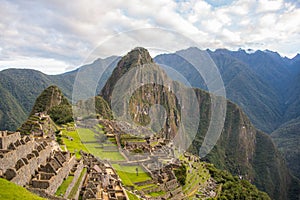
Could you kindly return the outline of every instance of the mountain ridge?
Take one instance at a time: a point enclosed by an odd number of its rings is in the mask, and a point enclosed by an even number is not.
[[[276,71],[275,75],[270,74],[273,70],[272,66],[267,66],[269,70],[261,69],[269,77],[275,79],[281,79],[280,73],[284,73],[285,81],[287,80],[285,71],[288,70],[290,75],[289,80],[286,86],[289,90],[284,92],[278,96],[278,83],[274,79],[270,82],[261,75],[256,75],[260,72],[256,65],[254,68],[251,63],[261,62],[258,60],[250,62],[250,58],[256,57],[255,52],[248,53],[241,51],[232,51],[221,49],[216,51],[206,51],[214,57],[218,57],[219,63],[224,63],[223,67],[224,79],[228,81],[227,90],[233,96],[227,95],[228,98],[242,107],[256,127],[269,133],[273,132],[282,125],[299,116],[297,107],[300,103],[298,101],[299,88],[297,75],[300,71],[299,63],[300,59],[299,54],[291,59],[287,59],[280,56],[262,51],[257,52],[261,58],[267,57],[268,61],[264,62],[266,65],[261,64],[262,68],[269,63],[276,62],[271,60],[275,57],[277,59],[282,58],[281,64],[276,64],[277,68],[286,62],[286,67],[281,71]],[[80,82],[81,91],[86,93],[83,97],[90,97],[100,93],[101,89],[121,57],[113,57],[105,59],[101,59],[72,71],[59,75],[47,75],[35,70],[22,69],[11,69],[0,71],[0,92],[2,97],[0,101],[0,125],[1,129],[16,130],[28,116],[36,98],[42,90],[51,85],[57,85],[70,101],[72,98],[72,90],[76,76],[78,71],[86,71],[84,78],[90,76],[94,77],[87,82]],[[198,82],[198,73],[186,71],[181,71],[183,76],[186,76],[191,83],[195,82],[197,87],[206,89],[203,79]],[[97,85],[92,87],[89,86],[98,81],[97,72],[107,65],[108,62],[110,64]],[[171,62],[170,66],[177,70],[180,69],[180,65],[176,68],[175,64],[179,60],[175,60],[176,62]],[[238,74],[236,77],[230,78],[234,74]],[[275,82],[276,87],[271,86]],[[295,146],[296,150],[300,147]],[[169,56],[169,53],[163,56]],[[298,133],[296,137],[300,137]]]
[[[227,100],[227,111],[225,123],[221,136],[211,152],[204,158],[218,167],[227,170],[236,175],[239,175],[255,184],[260,189],[267,192],[273,199],[288,199],[299,198],[299,191],[294,191],[294,187],[298,188],[300,184],[298,180],[291,176],[289,171],[285,165],[283,159],[273,143],[270,137],[264,133],[256,129],[252,124],[249,119],[237,105]],[[167,114],[166,123],[162,135],[168,139],[172,139],[174,131],[179,128],[177,121],[181,119],[179,113],[174,110],[180,105],[171,98],[163,88],[152,84],[146,85],[141,86],[142,89],[132,94],[131,99],[134,99],[131,111],[134,112],[136,106],[142,107],[151,106],[151,102],[155,101],[153,104],[167,105],[166,110]],[[190,147],[189,151],[199,156],[199,149],[203,142],[210,123],[211,109],[211,98],[223,98],[221,97],[211,97],[209,93],[199,89],[194,89],[199,103],[200,116],[201,120],[198,128],[198,132],[195,139]],[[130,61],[135,64],[138,57],[134,51],[127,54],[125,58],[123,57],[107,82],[101,93],[107,95],[104,99],[111,100],[112,90],[120,78],[127,73],[130,68],[123,64],[132,52],[134,59]],[[146,115],[136,119],[142,125],[149,112],[143,112],[139,115]],[[140,76],[133,73],[131,76],[133,79]],[[151,98],[148,98],[149,91],[151,91]],[[174,112],[173,116],[169,115]],[[159,100],[155,100],[156,96]],[[122,70],[122,67],[126,68]]]

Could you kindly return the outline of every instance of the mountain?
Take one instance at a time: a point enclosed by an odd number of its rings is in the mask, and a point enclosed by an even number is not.
[[[28,118],[18,129],[22,134],[30,134],[32,133],[36,135],[54,135],[57,130],[57,125],[66,124],[66,123],[73,122],[73,118],[72,107],[68,100],[62,93],[60,89],[56,86],[50,86],[44,90],[37,98],[30,114]]]
[[[234,103],[227,101],[227,110],[225,124],[221,135],[216,145],[210,153],[202,159],[206,160],[214,164],[221,169],[225,169],[236,175],[239,175],[255,184],[258,188],[268,193],[272,199],[292,199],[299,198],[300,193],[299,189],[300,185],[299,181],[292,176],[286,166],[282,157],[269,136],[255,128],[241,109]],[[137,83],[143,81],[132,94],[129,100],[129,105],[122,104],[119,109],[129,110],[129,113],[134,121],[142,125],[149,123],[149,107],[155,104],[162,105],[166,110],[166,122],[163,127],[161,136],[168,139],[172,139],[179,128],[179,121],[181,120],[180,109],[180,100],[176,101],[176,97],[166,88],[166,82],[164,86],[159,86],[152,84],[137,78],[142,76],[140,70],[144,69],[148,73],[149,69],[149,65],[153,68],[157,67],[145,49],[137,47],[120,60],[116,68],[106,83],[100,94],[110,102],[114,102],[114,91],[126,93],[122,90],[118,90],[118,82],[126,88],[130,85],[122,81],[122,76],[130,75],[129,84],[133,80],[137,79]],[[189,149],[193,153],[199,156],[199,150],[203,142],[209,126],[211,114],[211,97],[209,93],[199,89],[194,89],[199,104],[200,118],[201,118],[196,137]],[[159,76],[146,74],[147,77],[152,76],[151,81],[158,82]],[[177,83],[173,83],[178,86],[183,84]],[[141,112],[139,108],[145,108]],[[113,107],[114,103],[109,105]],[[215,98],[223,98],[221,97],[212,97]],[[162,76],[166,76],[164,72]],[[131,70],[134,73],[130,74]]]
[[[108,102],[110,102],[112,93],[115,85],[116,85],[118,80],[127,72],[134,67],[141,65],[139,66],[141,66],[145,64],[152,64],[154,63],[149,53],[146,49],[138,47],[134,49],[120,60],[117,65],[115,69],[113,71],[110,77],[109,77],[100,93],[101,96]]]
[[[269,51],[257,51],[250,54],[243,50],[235,51],[231,51],[224,49],[220,49],[215,51],[206,50],[218,67],[225,85],[228,98],[240,105],[250,118],[254,125],[263,131],[270,133],[284,123],[294,118],[294,116],[287,114],[294,109],[288,105],[291,104],[300,105],[296,102],[296,98],[292,97],[293,92],[289,88],[293,87],[293,83],[297,82],[293,75],[295,71],[300,71],[299,67],[299,55],[291,59],[283,58],[276,53]],[[72,93],[73,87],[78,88],[75,92],[75,101],[88,98],[94,96],[100,92],[106,81],[112,72],[120,58],[115,56],[104,59],[97,59],[92,63],[81,67],[76,70],[64,74],[49,76],[37,71],[31,70],[9,69],[0,72],[0,91],[7,98],[12,100],[15,104],[13,113],[19,113],[18,118],[5,114],[1,117],[7,121],[1,128],[14,130],[28,115],[33,105],[35,99],[42,90],[51,85],[56,85],[60,87],[68,99],[72,99]],[[198,87],[207,90],[205,83],[197,71],[176,53],[174,54],[163,54],[154,58],[155,62],[169,66],[177,71],[186,78],[193,87]],[[3,99],[0,103],[4,110],[12,110],[7,108]],[[190,48],[182,51],[193,52],[196,48]],[[98,75],[102,75],[100,79]]]
[[[300,172],[299,174],[300,168],[300,136],[299,132],[300,128],[300,117],[297,118],[292,120],[284,124],[272,133],[271,136],[281,152],[283,152],[283,154],[289,167],[295,176],[300,179]]]
[[[60,124],[65,124],[73,121],[72,107],[67,98],[66,98],[58,87],[52,85],[45,89],[37,98],[30,114],[30,116],[35,114],[38,113],[43,113],[48,114],[55,123]]]
[[[272,141],[270,136],[256,129],[252,124],[248,118],[238,106],[228,100],[226,118],[222,133],[217,143],[209,154],[204,159],[204,160],[215,164],[218,168],[227,170],[234,174],[239,175],[253,183],[261,190],[266,191],[272,199],[299,199],[299,187],[300,189],[299,181],[291,175],[282,157],[277,148]],[[206,120],[201,121],[199,131],[189,150],[195,154],[199,153],[199,148],[202,144],[210,122]],[[201,119],[209,119],[210,107],[208,106],[201,110]],[[209,101],[205,92],[197,89],[197,95],[200,100],[205,99],[202,105],[205,101]]]
[[[249,53],[244,50],[232,51],[224,49],[219,49],[214,51],[206,50],[215,63],[219,70],[225,85],[227,98],[238,104],[249,117],[252,123],[259,129],[268,133],[275,133],[270,135],[275,139],[275,143],[284,155],[288,165],[295,176],[299,177],[299,171],[295,166],[299,161],[299,155],[297,155],[299,151],[299,146],[296,141],[300,138],[300,134],[294,131],[294,134],[287,134],[285,123],[291,130],[291,126],[295,125],[295,121],[300,115],[300,54],[291,59],[281,57],[278,53],[267,50],[265,51],[257,51]],[[176,70],[188,80],[192,86],[201,88],[207,90],[206,86],[199,74],[192,65],[179,56],[182,51],[188,54],[193,54],[194,51],[201,51],[194,47],[171,54],[165,54],[159,55],[153,59],[160,64],[167,65]],[[292,151],[294,152],[292,156],[286,153]],[[297,126],[295,126],[292,130],[296,130]]]
[[[281,102],[281,95],[278,95],[278,90],[269,79],[274,80],[280,79],[280,72],[274,72],[268,68],[273,67],[267,64],[269,63],[273,64],[272,59],[267,56],[268,55],[263,56],[260,54],[267,54],[263,52],[256,52],[252,54],[248,54],[244,51],[233,52],[225,49],[220,49],[213,52],[214,51],[207,50],[207,52],[218,68],[225,86],[226,92],[226,97],[241,106],[250,118],[254,125],[264,131],[269,133],[276,129],[282,122],[283,112]],[[198,87],[207,90],[202,78],[192,65],[179,56],[182,51],[183,51],[187,54],[191,54],[196,51],[202,51],[196,48],[190,48],[172,54],[164,54],[156,56],[154,59],[157,63],[170,66],[176,70],[188,80],[193,87]],[[258,64],[260,61],[264,61],[264,59],[268,61],[260,68]],[[281,72],[286,75],[289,73]],[[276,83],[276,85],[281,85],[283,84]],[[267,70],[269,75],[266,75]]]
[[[170,88],[179,87],[170,79],[168,79],[167,74],[157,65],[153,61],[148,51],[141,47],[137,47],[130,52],[121,59],[114,70],[101,91],[100,95],[107,101],[114,112],[114,114],[123,120],[131,119],[137,123],[144,126],[149,125],[160,133],[162,137],[167,138],[173,137],[178,128],[178,121],[180,121],[180,116],[178,100],[174,94],[170,90]],[[166,112],[166,120],[168,123],[160,125],[159,122],[155,124],[150,124],[153,117],[158,119],[162,117],[159,108],[155,108],[150,111],[152,105],[162,105]],[[126,104],[127,96],[132,95],[129,99],[129,105]],[[151,118],[150,114],[151,112],[155,115]],[[132,90],[133,94],[129,94]]]
[[[100,96],[96,96],[94,97],[89,98],[86,100],[81,100],[77,102],[75,106],[73,106],[73,112],[75,117],[91,118],[100,117],[104,119],[113,119],[113,115],[111,110],[107,102]]]
[[[227,98],[240,106],[250,119],[254,126],[267,133],[271,133],[281,131],[284,124],[296,119],[300,116],[299,109],[300,85],[300,54],[291,59],[281,57],[278,53],[270,51],[258,51],[252,52],[241,50],[235,51],[231,51],[224,49],[219,49],[214,51],[206,50],[217,66],[220,72],[226,88]],[[0,71],[0,129],[16,130],[28,117],[34,104],[35,98],[46,88],[51,85],[57,85],[70,101],[72,99],[75,101],[83,99],[91,98],[100,93],[102,88],[120,59],[120,57],[113,56],[105,59],[97,59],[92,63],[81,67],[73,71],[58,75],[50,76],[34,70],[20,69],[11,69]],[[169,66],[176,70],[188,80],[193,87],[197,87],[207,90],[205,83],[197,71],[187,62],[176,54],[163,54],[154,58],[155,62]],[[279,148],[287,157],[286,150],[290,151],[290,144],[275,140],[276,144],[281,144]],[[288,139],[288,141],[293,141],[295,137],[289,138],[291,134],[287,134],[283,131],[279,139]],[[292,163],[286,156],[287,164],[293,169]],[[193,48],[181,51],[192,52],[198,49]],[[299,146],[293,145],[294,151],[298,152]],[[166,71],[168,75],[178,81],[182,79],[177,79]],[[299,178],[298,171],[293,170],[294,174]],[[299,137],[298,132],[292,135]],[[74,92],[73,88],[78,88]]]
[[[29,115],[37,97],[43,90],[52,85],[57,85],[62,91],[65,96],[70,100],[72,99],[72,93],[75,80],[77,80],[77,86],[85,96],[91,97],[98,93],[107,79],[116,64],[116,60],[120,57],[113,56],[105,59],[98,59],[92,63],[81,67],[73,71],[58,75],[47,75],[35,70],[25,69],[9,69],[0,71],[0,92],[1,96],[0,103],[0,130],[15,130],[26,120]],[[97,71],[101,71],[105,66],[106,68],[108,62],[110,64],[100,80],[97,75]]]

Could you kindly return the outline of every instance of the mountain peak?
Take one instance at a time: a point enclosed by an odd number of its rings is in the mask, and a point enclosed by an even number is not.
[[[110,77],[103,88],[100,94],[106,101],[110,102],[110,96],[117,81],[125,74],[131,69],[135,67],[142,66],[146,64],[153,64],[154,62],[147,49],[146,49],[142,47],[136,47],[124,56],[122,58],[118,63],[116,68],[113,71]]]
[[[42,92],[37,98],[34,105],[30,115],[35,115],[36,113],[40,113],[42,112],[46,114],[50,115],[53,121],[59,124],[60,124],[73,121],[72,116],[72,109],[71,105],[60,89],[56,86],[55,85],[51,85]]]
[[[128,69],[132,67],[136,67],[137,66],[146,64],[153,63],[153,60],[150,55],[147,49],[146,49],[142,47],[136,47],[128,53],[122,58],[118,64],[117,68],[124,68]]]

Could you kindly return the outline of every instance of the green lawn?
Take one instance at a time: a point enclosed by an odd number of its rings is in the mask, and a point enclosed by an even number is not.
[[[139,186],[136,187],[137,190],[148,189],[152,188],[150,189],[154,188],[159,187],[155,184],[152,183],[150,184]]]
[[[80,138],[83,142],[89,142],[96,141],[95,134],[92,130],[85,128],[78,128],[77,131]]]
[[[63,136],[62,138],[64,143],[67,147],[67,149],[71,152],[76,152],[76,157],[79,158],[80,156],[79,151],[82,150],[86,152],[88,152],[100,158],[101,159],[105,159],[113,161],[123,161],[125,160],[123,156],[117,151],[116,152],[110,151],[105,151],[101,148],[101,144],[97,143],[97,141],[95,137],[96,135],[92,130],[85,128],[79,128],[75,131],[66,131],[64,128],[62,131]],[[109,143],[103,145],[107,146],[115,146],[117,145],[113,143]],[[70,140],[66,137],[64,136],[68,136],[73,138],[72,142],[71,140]],[[98,133],[96,134],[100,134],[102,133]],[[91,142],[93,143],[88,143]]]
[[[80,183],[83,177],[83,176],[87,170],[88,169],[84,168],[83,169],[77,181],[71,191],[68,196],[68,199],[72,199],[76,194],[79,188]]]
[[[163,191],[158,191],[160,192],[152,192],[148,194],[149,196],[154,197],[158,197],[163,195],[167,192]]]
[[[62,136],[63,141],[67,148],[70,152],[76,152],[76,158],[79,158],[80,156],[80,155],[79,151],[82,150],[86,152],[88,152],[87,148],[82,144],[81,139],[79,136],[77,131],[70,131],[62,130],[63,138]],[[64,136],[68,136],[73,138],[73,140],[70,140]]]
[[[0,178],[0,199],[3,200],[21,200],[19,199],[26,200],[44,200],[44,199],[28,191],[24,188],[13,183],[8,181],[5,179]]]
[[[140,200],[140,198],[139,198],[134,194],[130,193],[132,192],[126,191],[127,195],[129,198],[129,200]]]
[[[68,187],[74,178],[74,176],[68,176],[58,188],[55,194],[55,195],[60,196],[62,195],[62,197],[65,193]]]
[[[137,190],[138,188],[139,187],[135,185],[136,182],[140,182],[144,181],[151,180],[151,177],[139,166],[122,166],[117,164],[113,164],[114,169],[116,170],[124,185],[129,186],[134,186]],[[138,175],[137,177],[136,168],[138,168]]]
[[[95,136],[96,135],[92,130],[84,128],[81,128],[77,129],[78,133],[86,148],[92,154],[100,158],[101,159],[105,159],[113,161],[124,161],[125,159],[118,151],[114,152],[115,151],[105,151],[101,148],[101,145],[112,146],[116,146],[117,148],[116,144],[112,143],[101,144],[97,143]],[[92,143],[85,143],[87,142],[94,142]]]

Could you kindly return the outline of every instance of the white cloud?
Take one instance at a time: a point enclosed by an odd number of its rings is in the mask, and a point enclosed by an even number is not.
[[[1,48],[0,55],[1,67],[4,67],[3,63],[9,64],[10,67],[18,67],[26,60],[26,66],[30,66],[29,60],[34,64],[30,65],[48,73],[55,73],[54,70],[48,72],[47,65],[60,72],[69,66],[79,66],[92,50],[108,38],[120,32],[141,28],[160,27],[176,31],[200,43],[203,48],[224,48],[235,49],[239,47],[258,49],[264,49],[269,48],[284,55],[294,55],[298,50],[299,42],[300,12],[299,5],[292,1],[274,0],[265,0],[251,1],[237,0],[215,6],[216,1],[193,0],[183,2],[170,0],[153,1],[127,0],[104,1],[92,0],[88,2],[81,0],[75,0],[71,3],[57,0],[53,1],[8,1],[3,0],[0,5],[0,44]],[[154,34],[145,38],[163,42],[161,34]],[[50,62],[37,63],[46,60],[53,60]],[[122,46],[122,42],[116,45]],[[43,68],[38,66],[47,66]],[[56,63],[57,67],[53,68]]]
[[[71,69],[75,68],[68,65],[68,64],[62,61],[57,60],[49,58],[39,58],[31,57],[33,58],[25,57],[15,57],[15,59],[14,60],[10,60],[0,61],[0,70],[6,69],[9,68],[15,68],[22,69],[26,68],[31,69],[35,69],[43,72],[47,74],[57,74],[64,73],[67,69]]]

